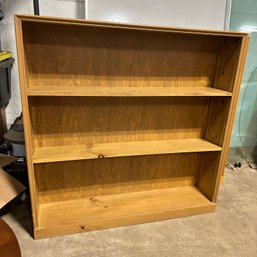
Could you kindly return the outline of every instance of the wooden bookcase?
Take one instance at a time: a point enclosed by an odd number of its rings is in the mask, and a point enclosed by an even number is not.
[[[214,211],[220,177],[224,169],[249,38],[246,33],[143,26],[37,16],[16,15],[15,20],[27,154],[35,238],[41,238],[132,224],[154,221],[210,212]]]

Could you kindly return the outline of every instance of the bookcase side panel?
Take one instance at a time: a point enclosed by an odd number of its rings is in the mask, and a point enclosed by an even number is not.
[[[213,191],[213,197],[212,201],[215,202],[217,198],[221,175],[223,174],[229,149],[229,145],[231,137],[232,131],[235,115],[240,89],[245,63],[250,37],[247,35],[242,38],[240,50],[240,54],[238,60],[237,67],[235,71],[235,74],[233,84],[233,92],[230,105],[228,116],[228,120],[226,125],[226,129],[224,134],[224,138],[219,166],[216,179],[215,184]]]
[[[32,210],[32,214],[34,227],[37,227],[38,221],[38,198],[37,189],[35,181],[34,171],[33,167],[32,156],[34,151],[33,130],[31,126],[31,118],[30,120],[28,101],[27,95],[28,83],[29,79],[27,61],[26,56],[24,52],[24,43],[25,45],[23,34],[23,25],[22,20],[15,16],[15,25],[16,41],[18,58],[19,70],[19,77],[21,93],[22,106],[24,126],[26,149],[26,157],[28,170],[30,193]]]
[[[230,70],[230,75],[223,76],[222,72],[217,78],[217,85],[225,85],[229,87],[226,89],[232,90],[232,97],[224,100],[214,99],[211,104],[211,112],[206,133],[205,138],[210,141],[221,146],[222,150],[220,157],[218,159],[218,166],[216,162],[215,167],[207,160],[205,167],[202,167],[201,174],[198,179],[197,183],[199,188],[211,201],[215,202],[217,197],[220,178],[223,173],[225,168],[225,164],[228,152],[230,139],[239,92],[245,60],[248,44],[248,37],[246,36],[236,42],[232,48],[236,52],[231,51],[231,47],[228,48],[229,55],[224,54],[226,57],[231,56],[232,52],[233,52],[232,59],[226,60],[229,68],[229,63],[234,64],[230,67],[236,67]],[[223,50],[220,54],[224,55]],[[241,42],[240,46],[237,42]],[[235,64],[235,59],[238,62]]]
[[[239,59],[241,46],[242,44],[242,37],[240,38],[236,37],[234,38],[228,37],[224,37],[224,38],[220,43],[218,56],[218,60],[216,74],[214,78],[214,82],[213,83],[215,88],[221,89],[226,91],[233,92],[235,77]]]

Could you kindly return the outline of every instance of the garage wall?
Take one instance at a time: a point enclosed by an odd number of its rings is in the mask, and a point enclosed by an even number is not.
[[[2,49],[12,51],[16,60],[12,70],[12,97],[6,109],[7,123],[8,127],[12,124],[15,118],[20,115],[21,111],[21,105],[19,84],[17,60],[15,40],[15,36],[13,16],[15,14],[32,14],[34,13],[32,0],[4,0],[3,5],[5,13],[5,17],[0,23],[0,32]],[[41,15],[57,16],[61,16],[75,18],[85,18],[85,0],[39,0],[40,4],[40,9]]]
[[[87,0],[87,10],[86,15],[88,19],[93,19],[111,21],[136,23],[140,24],[174,26],[192,28],[224,29],[224,22],[227,2],[231,1],[223,0],[196,0],[192,1],[186,0],[160,0],[162,1],[151,0]]]
[[[159,25],[166,25],[186,27],[192,27],[216,29],[223,29],[225,15],[226,3],[232,0],[196,0],[192,1],[184,0],[162,0],[158,1],[154,0],[50,0],[39,0],[40,4],[40,11],[41,15],[58,16],[77,18],[85,18],[103,20],[108,20]],[[33,14],[33,0],[1,0],[4,4],[4,8],[6,17],[0,22],[0,33],[2,45],[2,49],[12,51],[16,59],[16,52],[13,16],[16,13],[29,14]],[[21,106],[19,85],[17,60],[13,66],[12,75],[12,97],[6,110],[8,127],[12,124],[15,118],[21,114]]]

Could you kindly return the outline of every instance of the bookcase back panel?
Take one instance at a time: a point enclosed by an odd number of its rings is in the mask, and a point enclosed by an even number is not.
[[[149,156],[140,156],[92,160],[51,163],[45,164],[38,164],[34,165],[35,169],[35,173],[39,199],[41,203],[76,199],[83,198],[88,198],[101,195],[116,194],[156,189],[193,185],[195,184],[199,171],[200,159],[203,154],[197,153],[189,154],[173,154]]]
[[[190,87],[203,87],[212,86],[218,61],[220,46],[224,37],[217,37],[209,35],[198,35],[167,33],[162,33],[157,31],[127,30],[110,28],[61,25],[56,24],[30,23],[24,22],[23,26],[24,48],[28,66],[29,82],[29,87],[40,86],[99,86],[110,87],[114,86],[125,87],[134,86],[146,87],[153,86],[160,87],[167,86]]]
[[[32,126],[34,137],[36,147],[67,145],[119,142],[153,140],[175,139],[198,138],[203,137],[205,130],[208,113],[208,106],[211,98],[205,97],[188,97],[184,98],[174,97],[155,98],[151,97],[147,98],[108,98],[58,97],[30,97],[29,101]]]

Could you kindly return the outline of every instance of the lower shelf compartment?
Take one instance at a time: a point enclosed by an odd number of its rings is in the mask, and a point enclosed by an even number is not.
[[[122,194],[101,196],[84,199],[47,203],[39,205],[38,222],[38,226],[35,231],[35,239],[80,232],[121,226],[162,220],[204,213],[213,212],[215,208],[215,204],[211,202],[194,186],[179,187],[157,190],[145,191]]]

